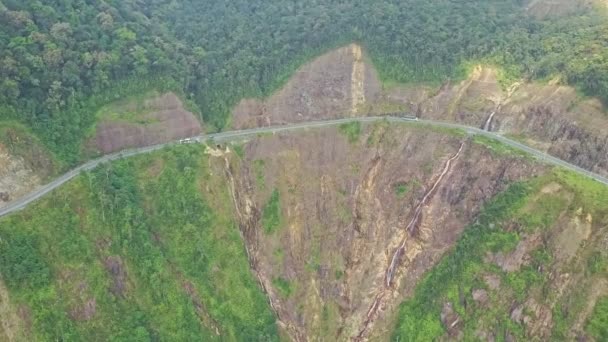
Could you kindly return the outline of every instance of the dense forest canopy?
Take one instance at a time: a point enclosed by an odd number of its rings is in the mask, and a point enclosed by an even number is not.
[[[81,143],[86,131],[95,123],[94,112],[100,105],[129,94],[155,88],[168,88],[182,93],[198,105],[208,125],[220,129],[225,128],[231,107],[243,96],[265,96],[275,89],[304,61],[332,47],[356,41],[366,47],[384,79],[399,82],[436,82],[461,77],[465,63],[483,61],[501,66],[513,77],[543,78],[561,76],[564,81],[576,86],[586,94],[608,100],[608,23],[600,13],[586,12],[555,20],[536,20],[526,14],[524,0],[419,0],[339,1],[237,0],[233,1],[167,0],[126,1],[122,0],[89,1],[83,0],[0,0],[0,120],[17,120],[27,125],[61,158],[72,163],[78,161]]]

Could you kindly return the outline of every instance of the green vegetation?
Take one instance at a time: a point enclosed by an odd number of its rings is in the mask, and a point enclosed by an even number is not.
[[[264,229],[265,233],[270,234],[275,232],[281,225],[281,215],[280,198],[280,194],[278,189],[274,189],[266,205],[264,206],[262,214],[262,226]]]
[[[557,169],[551,174],[522,183],[515,183],[488,203],[479,214],[472,225],[467,228],[452,251],[427,273],[417,285],[414,296],[401,304],[396,326],[391,339],[402,341],[436,340],[447,332],[439,319],[444,303],[450,302],[461,319],[464,340],[474,340],[476,331],[494,331],[499,337],[507,333],[519,341],[528,339],[525,326],[510,318],[513,305],[524,303],[530,297],[541,303],[552,300],[554,294],[549,290],[551,283],[548,271],[554,260],[551,249],[544,242],[530,251],[531,260],[514,271],[505,271],[487,258],[490,253],[508,255],[530,234],[543,234],[554,225],[560,213],[576,215],[576,210],[582,206],[596,217],[608,217],[605,208],[597,207],[596,200],[608,198],[608,190],[583,177]],[[578,287],[572,296],[560,299],[560,305],[554,309],[553,337],[561,339],[574,322],[585,298],[584,291]],[[602,257],[592,253],[585,253],[582,263],[592,269],[602,269]],[[485,289],[489,294],[488,302],[480,306],[471,298],[474,289]],[[605,317],[598,313],[596,323],[589,325],[597,336],[603,336],[597,328],[606,326]],[[499,289],[493,292],[484,279],[489,275],[493,275],[501,280]],[[550,184],[559,184],[563,189],[549,197],[540,190]]]
[[[232,144],[231,146],[233,150],[240,159],[244,158],[245,154],[244,148],[243,144]]]
[[[496,155],[501,156],[515,156],[522,157],[531,158],[530,155],[518,149],[516,149],[497,140],[492,138],[480,135],[474,135],[473,142],[477,144],[483,145]]]
[[[408,193],[410,189],[407,183],[399,183],[394,188],[396,196],[399,198],[403,198]]]
[[[341,124],[339,127],[339,132],[347,137],[347,138],[350,143],[356,143],[358,140],[361,133],[361,123],[358,121],[353,121],[353,122]]]
[[[245,340],[268,341],[278,340],[275,320],[264,296],[252,274],[234,216],[230,194],[222,177],[211,177],[202,146],[180,146],[172,149],[107,165],[81,176],[24,211],[0,220],[0,269],[15,305],[26,305],[31,312],[33,325],[31,340],[48,341],[60,340],[71,341],[109,340],[114,341],[182,341]],[[95,310],[87,312],[87,304],[92,302]],[[210,193],[201,193],[203,182]]]
[[[259,189],[263,189],[265,186],[265,179],[264,175],[265,161],[260,159],[253,161],[253,170],[255,175],[256,183],[256,184]]]
[[[293,292],[293,285],[287,280],[281,277],[273,279],[272,283],[274,287],[278,290],[280,295],[284,298],[286,298],[290,297]]]
[[[0,271],[8,286],[12,288],[36,289],[48,285],[50,276],[50,270],[46,262],[39,252],[38,248],[39,244],[36,236],[31,236],[24,232],[18,231],[11,231],[7,239],[0,242]]]
[[[586,331],[597,341],[604,341],[608,340],[608,297],[603,297],[597,301],[590,319],[587,323],[586,327]]]
[[[102,118],[133,123],[138,123],[142,124],[149,123],[149,119],[142,118],[142,114],[146,113],[145,101],[150,98],[160,95],[159,93],[155,92],[145,92],[147,93],[135,94],[127,97],[118,101],[111,103],[100,108],[94,116],[99,119]]]
[[[392,340],[409,341],[434,340],[444,334],[444,330],[439,319],[442,305],[444,301],[451,301],[459,313],[459,292],[465,291],[469,292],[476,282],[479,272],[483,270],[483,257],[487,251],[501,249],[504,240],[511,240],[516,237],[514,233],[503,231],[498,224],[524,205],[526,199],[531,190],[529,185],[522,183],[518,183],[513,185],[505,192],[486,205],[483,211],[479,214],[477,223],[467,228],[457,244],[454,251],[440,262],[433,270],[422,279],[416,289],[414,298],[403,303],[400,308],[397,325]],[[466,322],[472,322],[472,318],[467,317]]]
[[[197,0],[138,2],[86,2],[74,0],[27,1],[3,0],[0,7],[0,120],[16,120],[30,127],[58,157],[69,163],[77,162],[81,154],[80,145],[86,132],[94,125],[97,111],[103,106],[119,99],[152,90],[173,90],[186,95],[201,111],[208,126],[223,129],[231,109],[240,98],[267,96],[283,84],[302,63],[331,48],[359,41],[371,55],[381,77],[387,84],[421,82],[438,84],[445,80],[462,77],[473,61],[500,66],[504,71],[502,79],[514,79],[523,76],[542,79],[559,76],[586,94],[608,99],[608,82],[607,47],[603,44],[608,24],[600,11],[581,13],[558,20],[536,20],[526,14],[521,0],[427,1],[422,0],[358,2],[354,1],[332,2],[318,1],[296,4],[282,0],[215,2]]]
[[[587,267],[591,275],[593,275],[601,273],[605,273],[608,269],[608,259],[604,253],[600,251],[597,251],[592,254],[588,260],[588,264]]]

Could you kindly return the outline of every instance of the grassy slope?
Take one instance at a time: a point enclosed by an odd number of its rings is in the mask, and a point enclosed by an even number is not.
[[[555,295],[551,290],[550,275],[546,270],[554,265],[554,249],[543,243],[531,253],[532,259],[529,265],[521,267],[518,271],[507,273],[484,258],[489,253],[507,253],[513,250],[524,237],[537,233],[549,237],[553,232],[556,220],[562,215],[575,216],[580,207],[593,216],[595,222],[607,222],[608,212],[604,205],[608,200],[608,189],[592,181],[568,172],[556,171],[548,175],[522,183],[515,184],[486,205],[474,224],[467,229],[452,252],[448,255],[418,283],[414,297],[402,303],[392,339],[397,341],[419,341],[436,339],[444,335],[445,330],[440,321],[440,314],[444,303],[451,302],[462,320],[465,341],[479,339],[475,335],[478,330],[494,331],[498,340],[503,340],[508,333],[518,340],[529,339],[525,326],[514,322],[510,317],[510,309],[514,303],[523,303],[527,299],[532,298],[541,303],[552,303]],[[562,340],[582,309],[589,281],[580,284],[580,290],[568,294],[553,307],[553,323],[552,338]],[[502,280],[500,291],[489,291],[489,300],[485,307],[476,304],[471,295],[473,289],[488,289],[482,277],[493,274]],[[598,246],[589,245],[579,255],[572,267],[572,272],[586,272],[577,265],[587,265],[595,254],[592,250]],[[606,257],[603,253],[599,258],[604,262],[597,273],[584,273],[585,279],[592,280],[596,277],[606,277]],[[553,183],[561,185],[567,191],[552,195],[543,194],[541,188]]]
[[[0,221],[0,268],[14,302],[29,308],[35,340],[103,340],[134,341],[161,340],[170,341],[215,340],[277,340],[275,321],[264,296],[251,274],[237,226],[233,219],[230,199],[223,180],[211,177],[201,147],[177,148],[112,164],[80,177],[25,211]],[[121,296],[113,294],[114,280],[106,268],[109,258],[122,261],[126,275]],[[71,320],[86,303],[95,301],[95,313],[89,321]],[[203,186],[214,195],[202,192]]]

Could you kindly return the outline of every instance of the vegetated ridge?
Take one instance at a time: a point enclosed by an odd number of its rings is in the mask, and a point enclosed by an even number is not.
[[[327,3],[322,1],[294,4],[281,0],[214,3],[189,0],[176,2],[159,1],[150,3],[102,2],[91,4],[73,0],[48,2],[3,0],[0,4],[0,102],[0,120],[15,120],[29,127],[58,158],[72,165],[83,158],[82,143],[96,122],[98,109],[113,101],[138,93],[173,90],[198,106],[208,127],[219,129],[226,127],[233,106],[244,97],[261,97],[270,95],[283,84],[296,69],[312,57],[332,48],[356,41],[363,45],[378,68],[382,80],[389,82],[440,82],[464,77],[468,64],[481,61],[503,67],[507,79],[525,78],[540,79],[559,77],[562,83],[574,85],[587,94],[606,100],[607,92],[604,36],[606,32],[605,12],[589,6],[586,0],[562,1],[477,0],[464,2],[409,0],[397,5],[388,1]],[[552,20],[553,14],[562,15],[558,20]]]

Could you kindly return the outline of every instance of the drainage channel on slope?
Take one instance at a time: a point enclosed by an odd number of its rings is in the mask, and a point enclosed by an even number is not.
[[[405,247],[409,237],[413,236],[420,222],[423,209],[436,191],[445,177],[450,171],[454,162],[460,157],[466,142],[462,142],[458,151],[450,158],[446,162],[442,171],[429,189],[415,208],[411,219],[405,229],[406,233],[399,246],[395,251],[385,273],[385,279],[382,288],[376,296],[366,314],[366,319],[363,323],[363,326],[359,333],[353,340],[356,341],[361,341],[369,326],[373,321],[376,313],[380,307],[387,291],[391,290],[396,268],[400,261],[405,251]]]

